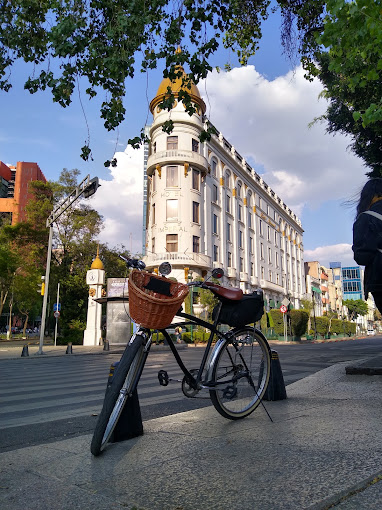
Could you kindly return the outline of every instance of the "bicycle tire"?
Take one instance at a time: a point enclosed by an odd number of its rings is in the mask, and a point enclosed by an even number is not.
[[[233,331],[234,339],[228,339],[223,342],[212,366],[211,385],[219,383],[214,389],[210,389],[210,398],[215,408],[223,417],[233,420],[244,418],[253,412],[259,405],[268,385],[270,374],[270,365],[271,361],[270,348],[264,336],[258,331],[249,326]]]
[[[114,374],[111,384],[107,387],[102,409],[96,424],[91,443],[91,453],[95,456],[99,456],[109,441],[127,400],[134,390],[133,385],[137,375],[140,374],[143,368],[144,358],[143,337],[138,335],[126,348],[122,356],[117,369]]]

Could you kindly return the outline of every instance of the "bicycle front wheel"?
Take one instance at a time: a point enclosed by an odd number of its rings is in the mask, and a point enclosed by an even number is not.
[[[253,412],[259,405],[268,385],[270,373],[270,348],[264,336],[258,331],[249,326],[233,332],[233,337],[223,342],[217,354],[212,367],[212,376],[209,384],[215,387],[210,389],[210,397],[215,408],[223,417],[234,420],[244,418]]]
[[[144,351],[143,336],[137,335],[131,344],[127,346],[122,356],[119,364],[113,376],[111,384],[107,387],[105,395],[104,403],[95,428],[91,444],[91,452],[94,456],[98,456],[103,450],[110,439],[116,425],[126,402],[133,392],[138,382],[138,380],[142,372],[144,363],[147,355]]]

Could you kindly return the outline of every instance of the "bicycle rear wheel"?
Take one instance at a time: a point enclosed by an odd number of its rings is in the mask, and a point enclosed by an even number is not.
[[[143,336],[137,335],[131,344],[127,346],[122,356],[119,364],[115,372],[111,383],[106,390],[103,406],[95,428],[91,444],[91,452],[94,456],[98,456],[103,450],[110,439],[116,425],[126,402],[133,392],[137,384],[147,355],[144,351]]]
[[[211,385],[216,384],[215,388],[210,390],[210,398],[215,408],[223,417],[234,420],[244,418],[253,412],[259,405],[268,385],[270,373],[270,348],[264,336],[258,331],[248,326],[234,332],[234,338],[224,342],[216,356],[212,369]]]

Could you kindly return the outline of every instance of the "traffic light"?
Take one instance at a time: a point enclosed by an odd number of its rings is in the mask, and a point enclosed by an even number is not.
[[[187,282],[189,275],[189,267],[184,267],[184,271],[185,281]]]
[[[159,272],[158,268],[154,268],[153,271],[157,276],[159,273]]]
[[[99,186],[100,186],[98,177],[93,177],[89,182],[89,183],[85,189],[83,194],[84,198],[88,198],[94,194],[97,190]]]
[[[45,292],[45,282],[42,282],[41,287],[41,295],[44,296]]]
[[[39,285],[38,283],[38,288],[37,292],[43,296],[44,296],[45,292],[45,278],[43,275],[41,278],[42,281]]]

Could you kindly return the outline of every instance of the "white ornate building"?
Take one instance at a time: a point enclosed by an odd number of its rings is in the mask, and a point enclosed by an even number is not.
[[[153,269],[166,259],[173,265],[173,275],[180,280],[184,279],[184,266],[189,267],[194,277],[205,273],[215,267],[222,267],[232,286],[241,287],[246,293],[261,286],[270,307],[277,306],[287,295],[296,309],[305,291],[302,236],[303,230],[300,221],[277,194],[272,190],[229,142],[220,134],[201,144],[198,138],[207,121],[204,115],[206,108],[197,88],[193,83],[190,94],[197,111],[190,117],[181,102],[176,101],[172,111],[160,110],[159,104],[170,86],[176,98],[182,84],[179,78],[174,84],[168,79],[164,79],[150,105],[154,120],[149,132],[150,144],[147,162],[147,197],[145,261],[149,269]],[[163,123],[170,118],[175,127],[170,135],[162,130]]]

